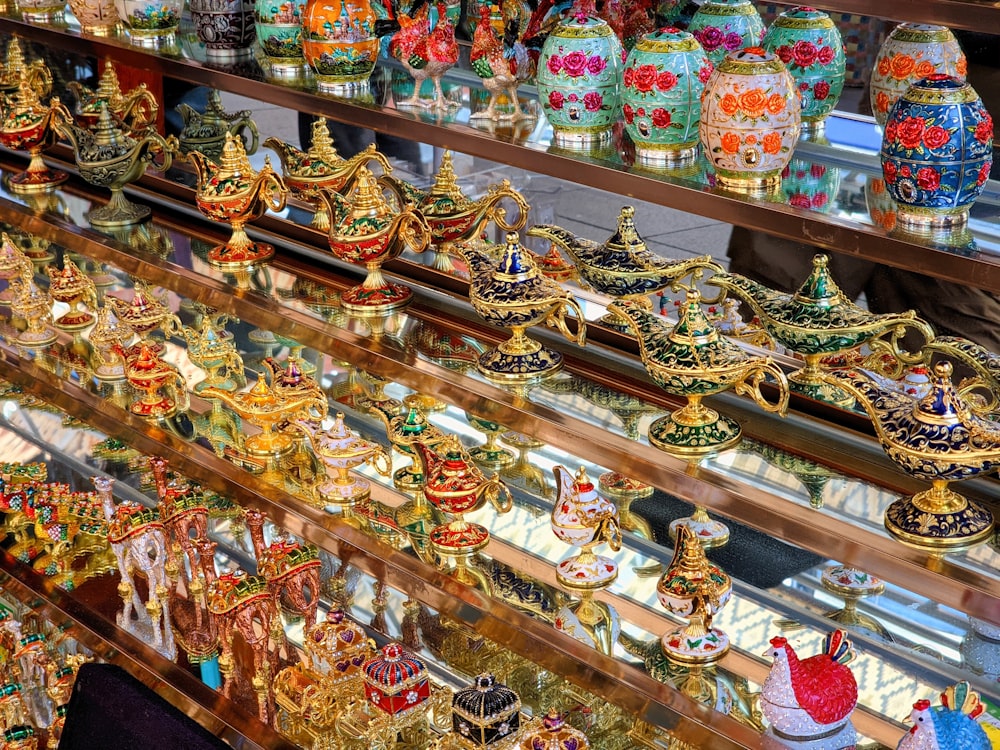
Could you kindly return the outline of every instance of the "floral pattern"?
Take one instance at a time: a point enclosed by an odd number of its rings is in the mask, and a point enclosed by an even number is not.
[[[755,7],[747,0],[707,0],[694,15],[688,28],[700,44],[713,65],[718,65],[728,53],[760,43],[764,36],[764,24]]]

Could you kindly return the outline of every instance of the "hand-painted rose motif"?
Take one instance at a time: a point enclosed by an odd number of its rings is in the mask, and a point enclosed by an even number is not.
[[[669,91],[675,87],[679,78],[671,71],[665,71],[658,74],[656,86],[659,90],[665,92]]]
[[[977,185],[983,185],[986,181],[988,179],[992,163],[991,161],[986,161],[982,166],[979,171],[977,178]]]
[[[548,101],[550,106],[556,110],[560,110],[564,107],[565,98],[561,91],[553,91],[549,93]]]
[[[931,167],[923,167],[917,170],[916,177],[917,184],[921,189],[928,190],[936,190],[940,185],[940,176],[939,172]]]
[[[739,150],[740,142],[739,136],[737,134],[730,132],[722,134],[721,143],[721,147],[724,152],[728,154],[735,154]]]
[[[809,196],[803,193],[796,193],[788,197],[789,205],[796,207],[808,209],[811,207],[811,202]]]
[[[623,85],[628,88],[632,88],[634,86],[635,76],[635,70],[632,67],[626,68],[623,74]]]
[[[786,107],[786,101],[785,97],[778,93],[774,93],[769,96],[766,104],[766,108],[769,113],[773,115],[777,115],[783,112]]]
[[[575,50],[565,55],[562,61],[563,69],[569,77],[578,77],[585,74],[588,60],[587,55],[580,51]]]
[[[883,175],[886,183],[890,185],[894,184],[896,182],[897,174],[897,167],[894,161],[886,161],[883,165]]]
[[[816,179],[822,178],[826,173],[826,167],[821,164],[813,163],[810,167],[810,176]]]
[[[889,61],[889,68],[888,72],[897,80],[903,80],[909,78],[914,71],[916,66],[914,59],[909,55],[901,53],[896,53]]]
[[[603,96],[597,92],[588,92],[583,99],[586,110],[592,112],[600,110],[603,105]]]
[[[924,120],[911,116],[906,118],[903,122],[899,123],[896,132],[896,137],[901,145],[907,149],[915,149],[920,146],[925,127]]]
[[[606,69],[607,63],[605,59],[597,54],[589,58],[587,62],[587,72],[595,76],[601,74]]]
[[[825,101],[829,95],[830,87],[829,83],[825,81],[819,81],[814,85],[813,92],[814,98],[819,101]]]
[[[882,113],[887,113],[889,109],[890,103],[888,95],[882,91],[876,93],[876,110]]]
[[[826,66],[833,62],[835,55],[834,50],[828,46],[822,46],[817,53],[817,61],[822,65]]]
[[[657,108],[652,111],[651,116],[653,124],[657,127],[664,128],[669,126],[671,122],[671,114],[663,108]]]
[[[767,102],[767,97],[762,90],[758,88],[754,88],[745,92],[738,97],[739,107],[748,118],[753,119],[758,119],[763,115]]]
[[[720,108],[722,112],[728,116],[734,115],[739,109],[739,103],[735,95],[728,93],[722,97],[720,104]]]
[[[634,122],[634,117],[635,113],[633,107],[626,103],[623,107],[623,113],[624,119],[626,123],[631,124]]]
[[[792,48],[792,56],[795,65],[804,68],[811,66],[816,59],[817,50],[814,44],[807,40],[798,40]]]
[[[947,130],[939,126],[935,125],[925,129],[923,136],[923,141],[926,147],[930,149],[936,149],[942,147],[950,141],[950,135]]]
[[[984,118],[980,121],[975,130],[974,135],[975,139],[980,142],[985,144],[991,141],[993,134],[993,121],[991,115],[986,114]]]
[[[655,66],[650,64],[643,64],[636,70],[634,83],[635,87],[639,92],[646,93],[651,92],[656,83],[658,74]]]
[[[780,45],[775,51],[775,53],[782,62],[787,65],[792,61],[793,57],[792,48],[787,45]]]
[[[730,32],[725,36],[724,45],[727,51],[734,51],[743,47],[743,39],[741,35],[735,32]]]
[[[548,58],[546,65],[548,69],[553,75],[557,75],[562,70],[563,62],[561,57],[557,55],[553,55]]]
[[[776,132],[772,132],[766,134],[763,138],[762,143],[762,147],[765,153],[770,154],[775,154],[779,153],[781,149],[782,141],[780,134]]]
[[[713,71],[714,67],[710,62],[708,64],[700,68],[698,72],[698,78],[700,82],[704,84],[707,83]]]
[[[936,71],[934,64],[928,60],[921,60],[916,66],[914,72],[914,77],[917,79],[921,79],[933,75]]]
[[[713,52],[723,45],[725,36],[722,30],[713,26],[706,26],[699,31],[693,32],[696,38],[706,52]]]

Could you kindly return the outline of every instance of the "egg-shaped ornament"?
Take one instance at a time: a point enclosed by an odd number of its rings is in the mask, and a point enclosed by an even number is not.
[[[933,229],[960,226],[967,222],[970,208],[982,193],[992,165],[993,121],[973,87],[960,79],[942,74],[934,74],[916,83],[894,104],[884,128],[881,156],[884,181],[889,194],[898,207],[897,222],[904,227]]]
[[[793,79],[779,58],[761,47],[749,47],[728,54],[713,72],[707,83],[702,103],[700,137],[703,149],[714,167],[719,184],[728,189],[754,193],[765,193],[776,190],[781,180],[781,172],[790,161],[800,130],[800,103]]]
[[[879,125],[885,124],[892,106],[906,91],[911,85],[921,79],[934,74],[947,74],[964,80],[967,72],[966,58],[956,38],[948,28],[943,26],[911,23],[902,23],[892,30],[883,43],[876,58],[870,81],[870,97],[872,112]]]
[[[707,0],[701,4],[688,26],[688,30],[692,33],[701,45],[713,65],[719,65],[727,54],[743,48],[759,45],[764,37],[765,26],[759,13],[751,0]]]
[[[305,59],[315,73],[318,90],[325,92],[346,95],[367,90],[369,77],[374,69],[379,51],[379,40],[374,31],[376,15],[369,0],[308,0],[302,20],[302,46]]]
[[[697,155],[702,94],[713,69],[712,64],[693,35],[668,26],[643,36],[628,55],[623,72],[621,95],[623,117],[626,130],[636,146],[636,160],[645,165],[670,164],[694,160]]]
[[[795,83],[801,103],[802,136],[812,135],[824,129],[826,119],[834,109],[842,93],[846,72],[846,58],[841,34],[828,14],[810,7],[798,6],[781,13],[768,29],[761,46],[777,55],[787,68]]]
[[[621,43],[609,24],[597,16],[591,0],[585,0],[577,6],[577,12],[558,23],[543,45],[537,68],[536,80],[541,106],[553,129],[554,143],[563,148],[587,150],[606,144],[611,139],[611,130],[620,113],[620,86],[623,55]]]
[[[254,16],[257,38],[267,65],[267,71],[274,77],[285,78],[304,75],[306,65],[302,47],[302,20],[306,5],[304,0],[258,0],[254,5]]]

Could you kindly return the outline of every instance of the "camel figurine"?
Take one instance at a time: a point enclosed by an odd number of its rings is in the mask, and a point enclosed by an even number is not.
[[[245,522],[249,531],[258,565],[258,573],[265,578],[274,601],[276,611],[280,612],[283,599],[304,618],[303,631],[307,632],[315,625],[320,591],[320,562],[318,549],[313,545],[303,545],[282,535],[266,546],[263,529],[267,514],[255,509],[246,509]]]
[[[224,679],[223,694],[234,700],[235,666],[233,651],[234,634],[238,632],[253,653],[253,676],[250,683],[257,695],[258,715],[263,723],[268,724],[273,704],[271,650],[271,635],[273,623],[279,617],[265,577],[249,574],[241,569],[219,575],[216,570],[214,555],[217,543],[203,536],[196,541],[206,588],[208,611],[215,621],[221,649],[219,667]]]
[[[150,457],[149,462],[154,478],[159,504],[159,513],[168,535],[167,560],[166,572],[172,578],[178,575],[180,568],[178,557],[180,550],[187,557],[190,575],[189,592],[196,594],[203,590],[200,576],[201,564],[194,540],[208,535],[208,521],[209,509],[205,493],[198,488],[190,487],[182,490],[168,485],[167,477],[168,462],[160,457]]]
[[[101,500],[105,518],[108,524],[108,540],[116,559],[121,578],[117,591],[124,601],[124,607],[118,618],[118,626],[147,641],[162,655],[172,661],[176,657],[176,648],[170,623],[167,599],[169,590],[165,567],[167,559],[167,534],[158,512],[134,502],[128,501],[115,505],[112,491],[115,479],[111,477],[93,477],[92,480]],[[145,604],[140,600],[133,575],[137,572],[144,574],[148,585],[148,596]],[[133,608],[142,622],[142,612],[147,613],[148,621],[140,625],[131,621]],[[148,625],[151,632],[145,634],[143,625]]]

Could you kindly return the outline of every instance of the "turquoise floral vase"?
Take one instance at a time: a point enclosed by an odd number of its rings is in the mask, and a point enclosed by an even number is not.
[[[765,29],[763,21],[756,8],[749,0],[707,0],[700,7],[693,17],[688,29],[699,42],[713,65],[718,66],[728,53],[747,47],[759,45],[764,35]]]
[[[697,156],[702,93],[714,67],[692,34],[673,28],[664,28],[643,36],[628,56],[623,73],[621,96],[625,128],[636,147],[636,159],[641,164],[650,165],[692,161]]]
[[[576,14],[560,22],[545,41],[537,66],[536,82],[543,110],[553,128],[555,144],[561,147],[588,149],[610,141],[612,127],[620,112],[619,84],[621,77],[623,50],[620,42],[608,23],[590,14]]]
[[[830,17],[824,12],[806,6],[799,6],[781,13],[766,32],[762,46],[775,54],[784,63],[796,84],[801,102],[802,135],[810,135],[822,130],[826,119],[834,109],[842,93],[846,71],[846,57],[841,36]]]
[[[932,229],[962,225],[967,221],[970,207],[982,192],[992,164],[993,121],[973,87],[957,78],[943,74],[935,74],[918,81],[892,106],[884,129],[881,156],[884,181],[890,195],[898,207],[898,224],[909,227]]]
[[[254,5],[255,23],[258,41],[267,63],[269,72],[276,77],[295,77],[304,74],[306,62],[302,50],[302,19],[305,7],[305,0],[257,0]]]
[[[807,209],[820,213],[828,213],[835,204],[841,181],[841,173],[838,168],[800,158],[793,158],[782,172],[781,190],[790,206]]]

